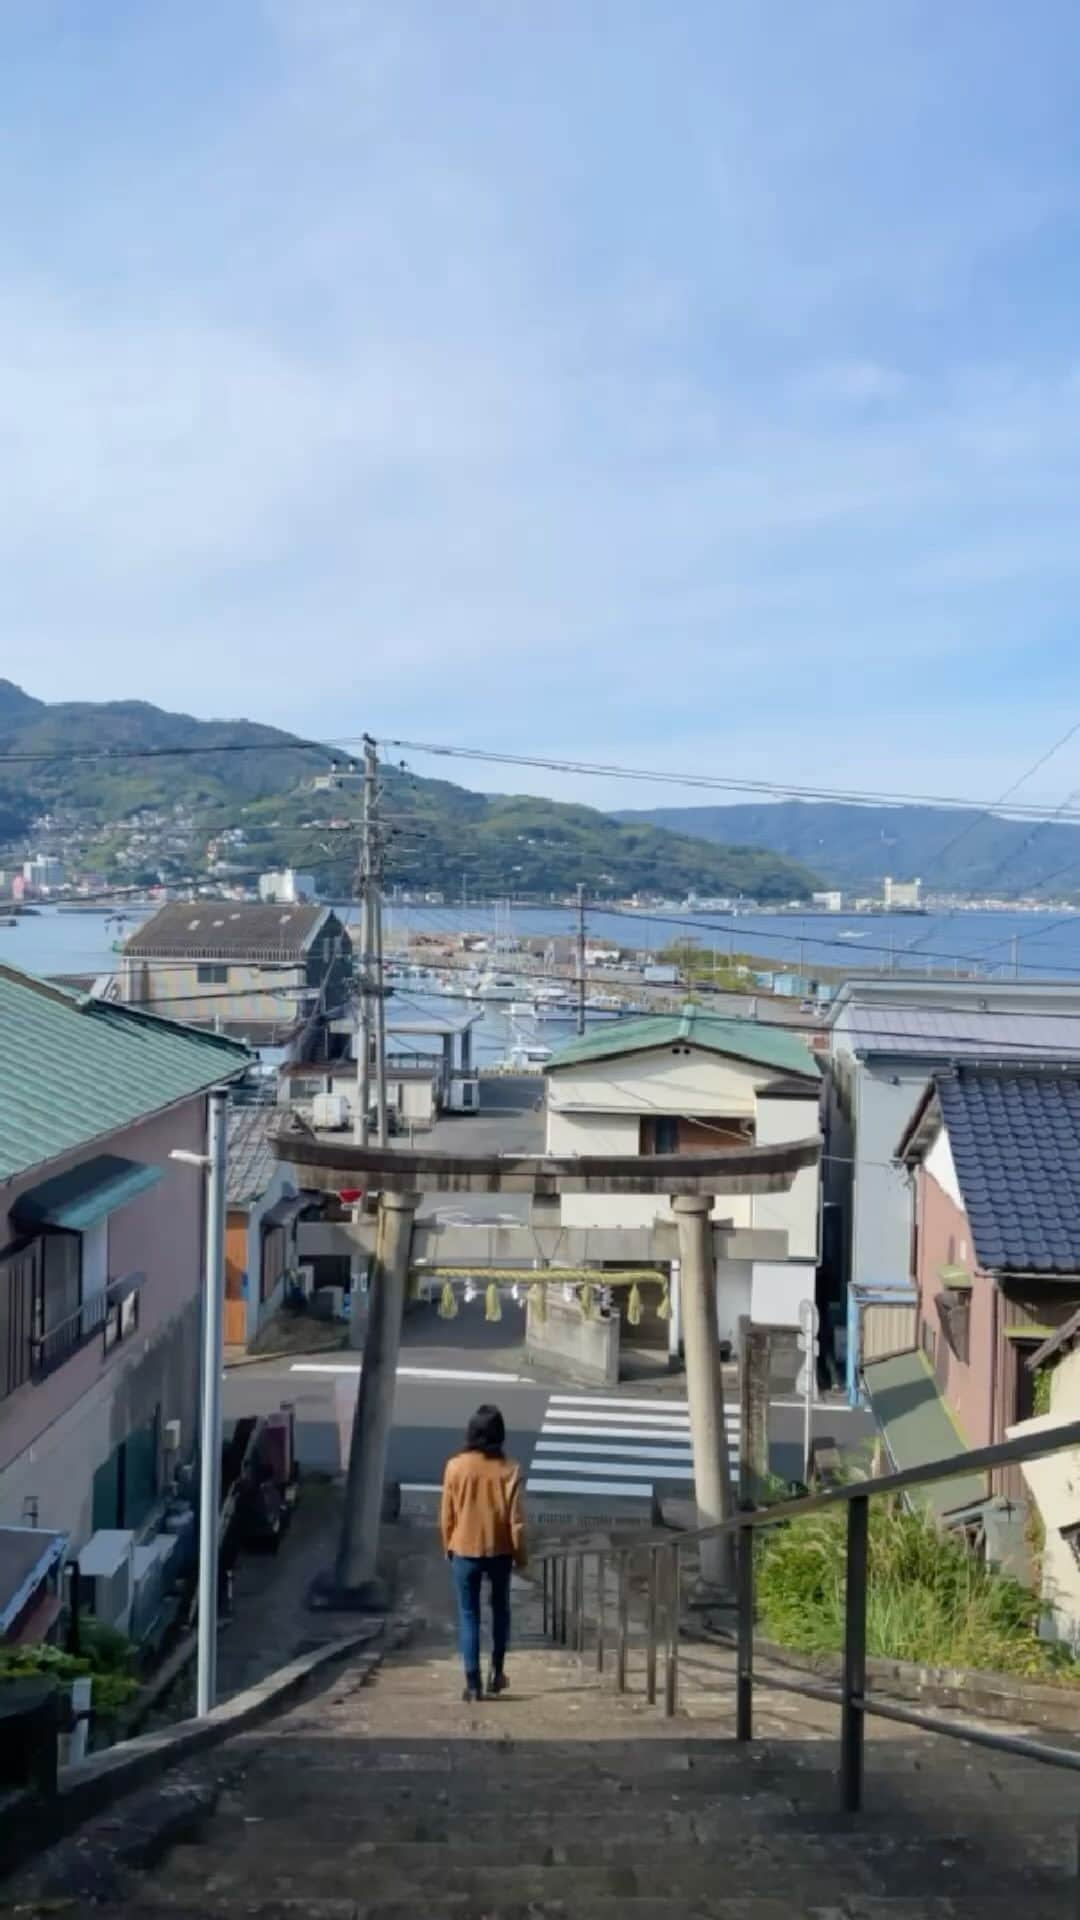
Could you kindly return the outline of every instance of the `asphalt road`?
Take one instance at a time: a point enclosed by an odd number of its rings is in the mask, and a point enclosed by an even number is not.
[[[551,1491],[637,1491],[651,1483],[671,1495],[692,1490],[684,1384],[676,1377],[653,1390],[636,1381],[604,1393],[539,1382],[485,1363],[483,1350],[406,1348],[399,1371],[389,1465],[389,1476],[405,1485],[431,1487],[439,1482],[446,1457],[460,1445],[468,1417],[481,1401],[495,1401],[502,1409],[508,1426],[508,1448],[536,1487]],[[358,1376],[357,1357],[331,1354],[321,1359],[277,1360],[228,1372],[224,1390],[225,1419],[270,1411],[289,1401],[296,1407],[298,1456],[302,1467],[334,1473],[343,1467]],[[801,1472],[803,1416],[801,1405],[784,1395],[772,1402],[770,1417],[771,1467],[786,1480]],[[870,1416],[829,1401],[814,1409],[814,1434],[831,1436],[843,1451],[862,1446],[874,1431]],[[737,1453],[737,1411],[733,1395],[728,1410],[729,1443]]]

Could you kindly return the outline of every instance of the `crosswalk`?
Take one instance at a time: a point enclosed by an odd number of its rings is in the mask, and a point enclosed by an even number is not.
[[[686,1400],[552,1394],[549,1400],[526,1480],[526,1493],[648,1496],[660,1482],[667,1493],[694,1487],[688,1409]],[[733,1473],[738,1465],[738,1414],[726,1409],[726,1428]]]

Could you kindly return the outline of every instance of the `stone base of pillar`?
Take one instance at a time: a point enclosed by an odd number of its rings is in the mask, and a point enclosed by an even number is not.
[[[389,1611],[391,1596],[389,1582],[377,1577],[352,1588],[339,1585],[331,1569],[315,1576],[308,1589],[307,1606],[310,1611],[383,1614]]]

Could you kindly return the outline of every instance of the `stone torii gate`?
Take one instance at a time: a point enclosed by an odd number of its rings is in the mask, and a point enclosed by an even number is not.
[[[366,1147],[358,1143],[319,1140],[294,1125],[274,1136],[275,1156],[289,1163],[304,1188],[336,1192],[353,1188],[379,1192],[370,1303],[351,1441],[341,1538],[333,1575],[317,1582],[315,1597],[320,1604],[382,1610],[387,1595],[377,1576],[379,1529],[402,1323],[412,1252],[414,1215],[424,1192],[528,1194],[536,1224],[553,1224],[563,1194],[652,1195],[671,1198],[676,1226],[693,1462],[699,1524],[705,1526],[730,1515],[731,1501],[716,1305],[712,1209],[717,1197],[788,1191],[797,1172],[818,1162],[819,1139],[765,1146],[737,1146],[709,1154],[557,1157],[496,1155],[478,1156]],[[725,1537],[704,1544],[701,1575],[708,1585],[730,1585],[730,1545]],[[655,1257],[670,1258],[670,1227],[657,1223],[667,1247]],[[592,1249],[602,1234],[589,1230]]]

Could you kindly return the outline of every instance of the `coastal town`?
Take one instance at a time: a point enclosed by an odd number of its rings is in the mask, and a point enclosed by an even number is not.
[[[1080,427],[1074,278],[1080,11],[1064,6],[641,4],[433,5],[431,0],[189,0],[181,7],[58,0],[0,9],[6,195],[0,300],[4,622],[0,661],[0,1920],[1078,1920],[1080,1901],[1080,753],[1075,634]]]

